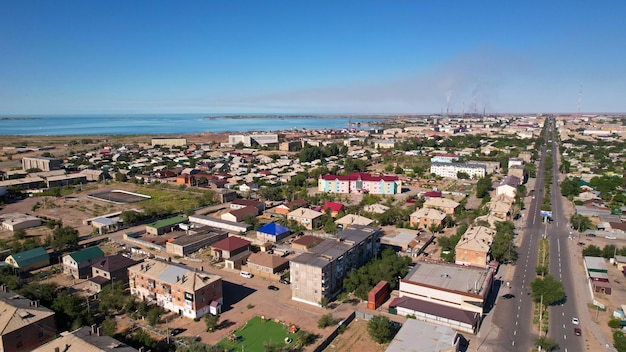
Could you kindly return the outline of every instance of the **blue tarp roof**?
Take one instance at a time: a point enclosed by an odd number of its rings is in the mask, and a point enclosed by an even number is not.
[[[290,231],[291,230],[282,226],[272,222],[265,225],[258,229],[259,230],[256,231],[265,233],[276,236]]]

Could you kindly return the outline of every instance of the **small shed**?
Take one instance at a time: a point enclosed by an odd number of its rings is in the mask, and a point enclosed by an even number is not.
[[[609,282],[601,281],[591,281],[592,284],[594,292],[599,293],[603,293],[607,295],[611,295],[611,291],[612,287],[610,283]]]

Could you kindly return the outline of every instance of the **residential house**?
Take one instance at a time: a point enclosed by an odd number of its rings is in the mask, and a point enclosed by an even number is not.
[[[482,226],[471,226],[462,236],[455,248],[455,252],[456,264],[461,265],[479,266],[482,267],[486,266],[490,260],[490,247],[497,232],[493,229]]]
[[[104,257],[104,253],[98,246],[88,248],[69,254],[62,256],[63,268],[63,274],[70,275],[77,279],[84,278],[91,275],[92,269],[91,270],[92,265],[100,259]]]
[[[489,212],[492,215],[498,217],[502,219],[507,219],[511,213],[513,202],[514,204],[514,198],[511,198],[504,194],[500,194],[493,198],[488,202]]]
[[[247,207],[252,207],[256,208],[258,213],[257,214],[262,212],[265,211],[265,204],[266,203],[253,200],[245,199],[238,198],[231,201],[230,208],[233,209],[241,209]]]
[[[514,176],[520,179],[521,180],[526,180],[525,166],[521,165],[513,165],[508,168],[508,175],[510,176]]]
[[[328,201],[327,200],[321,208],[322,213],[326,213],[327,209],[329,211],[330,215],[334,218],[343,210],[344,206],[342,203]]]
[[[318,227],[321,221],[321,217],[323,213],[306,208],[299,208],[292,211],[287,214],[288,220],[293,220],[300,224],[309,230],[311,230]]]
[[[247,270],[253,274],[265,277],[278,279],[280,274],[288,269],[289,269],[289,260],[279,256],[261,252],[256,253],[251,253],[247,260]]]
[[[245,219],[249,217],[256,217],[258,214],[258,208],[251,206],[246,206],[246,207],[235,209],[221,215],[220,219],[233,222],[241,222]]]
[[[251,242],[247,240],[241,238],[237,236],[231,236],[210,245],[214,258],[221,260],[222,259],[228,259],[240,253],[251,250],[250,249]]]
[[[428,198],[424,203],[423,207],[428,208],[437,209],[442,211],[446,214],[453,215],[460,204],[457,202],[450,199],[444,198]]]
[[[310,235],[304,235],[294,240],[291,245],[292,248],[303,251],[307,251],[311,248],[314,247],[324,241],[324,238],[314,236]]]
[[[296,200],[282,204],[278,206],[275,208],[275,212],[279,214],[288,214],[291,210],[299,208],[308,206],[308,204],[306,200],[302,199],[296,199]]]
[[[290,235],[291,231],[287,228],[273,222],[262,226],[262,227],[257,230],[257,238],[264,242],[277,242]]]
[[[371,205],[367,205],[363,207],[363,211],[376,214],[381,214],[389,210],[389,207],[379,204],[373,204]]]
[[[496,195],[505,195],[511,198],[515,198],[517,192],[517,188],[521,183],[520,178],[515,176],[507,175],[500,182],[496,187]]]
[[[33,350],[32,352],[49,352],[53,351],[74,352],[103,352],[107,351],[124,352],[135,352],[142,351],[125,344],[114,338],[104,334],[102,330],[94,324],[91,326],[84,326],[71,332],[68,331],[60,333],[59,337]]]
[[[32,301],[26,298],[8,290],[7,285],[3,284],[0,287],[0,351],[5,352],[28,352],[54,338],[56,332],[56,328],[54,316],[54,311],[40,305],[38,301]]]
[[[219,315],[223,301],[222,279],[220,276],[182,266],[172,263],[168,263],[152,259],[148,259],[144,262],[128,268],[129,274],[129,283],[131,294],[137,295],[140,299],[155,303],[170,311],[195,320],[207,314]]]
[[[21,272],[25,272],[44,267],[50,265],[50,259],[49,255],[43,247],[36,247],[36,248],[29,250],[17,253],[10,255],[5,259],[5,263]]]
[[[340,228],[346,228],[352,225],[361,225],[366,226],[371,224],[375,221],[370,219],[369,218],[358,215],[353,214],[349,214],[337,220],[336,219],[335,224]]]
[[[99,292],[104,286],[117,281],[122,282],[125,286],[128,282],[128,267],[135,265],[138,262],[122,255],[118,254],[104,257],[94,263],[91,268],[92,272],[89,279],[90,283],[89,287],[92,292]]]
[[[432,225],[432,227],[436,227],[441,225],[447,214],[434,208],[428,208],[424,207],[413,212],[410,216],[410,226],[415,227],[422,229],[430,229]]]

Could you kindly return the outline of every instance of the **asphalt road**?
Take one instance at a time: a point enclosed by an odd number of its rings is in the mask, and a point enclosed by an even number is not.
[[[529,203],[527,215],[523,220],[521,230],[518,226],[518,231],[523,236],[518,250],[518,258],[513,269],[514,271],[509,281],[503,280],[498,293],[497,308],[493,313],[492,322],[499,330],[497,337],[489,340],[488,345],[493,351],[530,351],[534,346],[534,340],[539,336],[538,327],[533,325],[533,306],[530,285],[535,278],[538,258],[538,241],[544,236],[549,240],[550,248],[549,273],[564,283],[567,298],[563,304],[550,307],[548,335],[559,343],[560,351],[583,351],[580,337],[574,335],[572,317],[577,315],[570,261],[566,248],[569,232],[568,220],[563,213],[558,182],[558,166],[555,146],[552,152],[553,158],[553,182],[550,193],[554,222],[544,224],[540,213],[544,192],[544,162],[546,154],[546,146],[540,150],[541,158],[537,169],[534,196]],[[553,126],[546,135],[546,139],[553,134]]]
[[[557,142],[552,144],[552,153],[553,163],[552,167],[551,202],[553,222],[547,226],[547,235],[550,245],[550,261],[549,270],[550,274],[562,283],[565,290],[566,298],[562,305],[554,305],[549,308],[550,319],[548,335],[557,342],[561,351],[584,351],[583,337],[574,335],[574,328],[579,326],[573,324],[572,318],[579,317],[577,308],[574,281],[574,273],[576,269],[571,263],[571,258],[567,249],[567,245],[575,245],[575,241],[570,241],[568,237],[570,233],[570,223],[563,211],[562,198],[560,194],[560,184]],[[549,131],[555,140],[553,125]],[[581,324],[586,323],[581,320]]]

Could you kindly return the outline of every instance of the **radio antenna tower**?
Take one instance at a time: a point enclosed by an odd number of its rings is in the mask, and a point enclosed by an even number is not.
[[[577,106],[577,114],[576,116],[577,120],[580,116],[580,112],[582,103],[582,101],[583,86],[582,82],[580,84],[578,97]]]

